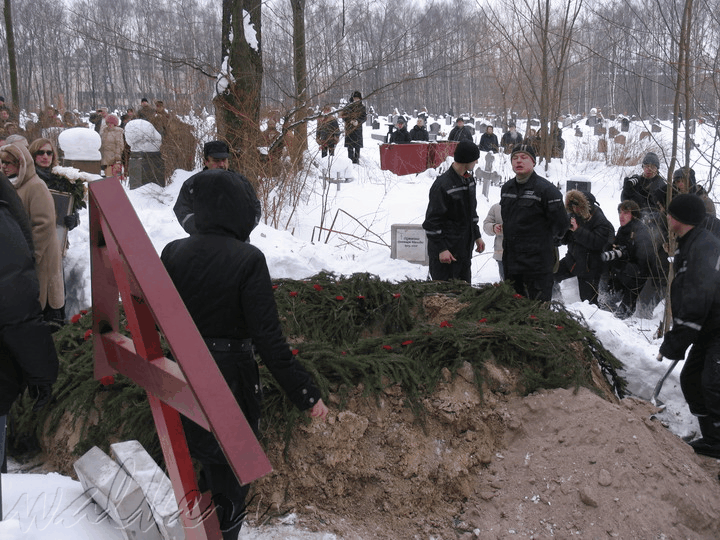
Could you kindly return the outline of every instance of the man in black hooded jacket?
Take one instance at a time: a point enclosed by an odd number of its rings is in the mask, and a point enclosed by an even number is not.
[[[282,333],[265,257],[260,250],[246,241],[254,225],[253,202],[248,192],[242,188],[243,181],[236,172],[221,170],[209,170],[198,174],[194,196],[195,223],[198,231],[187,238],[173,241],[164,248],[161,259],[230,388],[253,430],[258,433],[262,398],[258,368],[252,348],[258,352],[264,363],[295,405],[302,410],[311,409],[311,416],[325,418],[327,409],[311,376],[294,357]],[[196,424],[182,417],[191,454],[202,463],[204,478],[213,494],[225,540],[236,539],[241,526],[248,486],[240,486],[213,435]]]

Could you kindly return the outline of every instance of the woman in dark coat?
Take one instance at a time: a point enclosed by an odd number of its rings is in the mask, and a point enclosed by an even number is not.
[[[254,350],[294,404],[302,410],[310,410],[311,416],[325,418],[327,411],[312,377],[296,359],[282,333],[266,261],[261,251],[245,241],[255,225],[254,205],[239,173],[220,169],[203,171],[197,175],[194,191],[194,209],[197,232],[189,237],[171,242],[162,251],[161,259],[213,357],[251,427],[258,434],[261,411],[262,390]],[[242,523],[248,486],[240,485],[212,433],[182,417],[191,455],[202,463],[204,478],[213,494],[225,540],[236,540]]]
[[[68,230],[72,230],[80,223],[79,210],[85,207],[84,197],[85,189],[82,182],[74,182],[53,172],[53,168],[58,165],[58,157],[56,149],[51,140],[44,138],[34,140],[29,146],[28,149],[34,161],[36,174],[45,182],[50,190],[73,194],[73,206],[70,214],[63,218],[64,224]]]
[[[355,91],[351,98],[351,102],[341,110],[341,118],[343,119],[345,127],[345,140],[344,144],[348,151],[348,156],[354,164],[359,164],[360,150],[363,146],[363,125],[367,118],[367,113],[366,108],[362,102],[362,96],[359,91]]]
[[[599,207],[594,204],[595,198],[590,194],[586,194],[577,190],[567,191],[565,205],[570,217],[570,228],[562,242],[568,245],[567,255],[560,260],[558,269],[554,276],[556,284],[575,275],[578,279],[578,287],[581,300],[596,304],[598,296],[599,284],[603,268],[601,254],[610,246],[615,234],[614,228],[605,216]]]
[[[58,360],[50,329],[43,320],[39,299],[39,285],[34,263],[31,227],[23,206],[13,187],[4,175],[0,174],[0,272],[0,416],[6,415],[16,398],[28,387],[31,395],[36,401],[33,409],[39,409],[50,401],[52,384],[56,381],[58,370]]]

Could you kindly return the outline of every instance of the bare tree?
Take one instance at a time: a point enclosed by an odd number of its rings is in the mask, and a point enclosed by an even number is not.
[[[11,0],[4,0],[4,15],[7,40],[7,45],[12,102],[15,115],[17,116],[19,112],[19,105],[20,101],[19,94],[17,68],[15,49],[15,44],[12,17]]]

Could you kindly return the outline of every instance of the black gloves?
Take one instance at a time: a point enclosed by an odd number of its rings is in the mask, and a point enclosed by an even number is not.
[[[72,230],[79,225],[80,221],[79,214],[74,213],[69,215],[68,215],[63,218],[64,225],[68,230]]]
[[[29,395],[31,398],[36,400],[32,410],[34,412],[41,409],[50,402],[52,396],[51,392],[53,387],[49,384],[45,384],[41,385],[30,385],[28,388]]]

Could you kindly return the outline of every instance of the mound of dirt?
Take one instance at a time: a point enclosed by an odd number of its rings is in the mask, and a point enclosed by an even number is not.
[[[345,539],[488,539],[529,538],[720,539],[720,502],[719,461],[695,455],[690,447],[651,417],[655,407],[634,399],[609,401],[586,389],[546,391],[522,398],[507,393],[512,384],[510,373],[498,368],[491,378],[493,387],[478,391],[469,365],[451,380],[449,375],[432,397],[424,401],[424,417],[419,419],[405,406],[401,390],[391,386],[380,399],[363,397],[363,387],[356,388],[347,409],[333,412],[326,423],[317,421],[296,430],[293,442],[287,449],[277,441],[268,450],[276,471],[255,484],[249,520],[255,526],[294,511],[298,514],[298,526],[312,531],[330,531]]]

